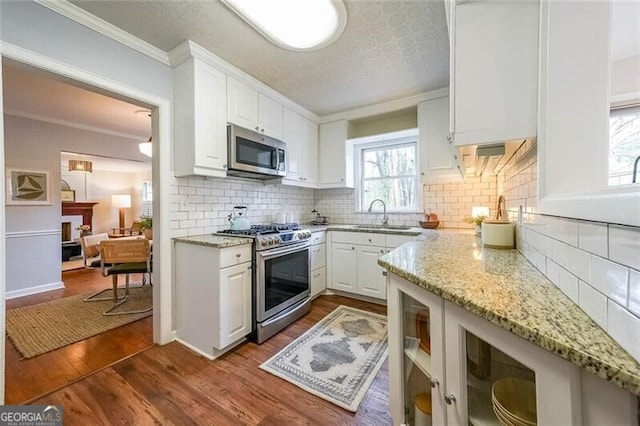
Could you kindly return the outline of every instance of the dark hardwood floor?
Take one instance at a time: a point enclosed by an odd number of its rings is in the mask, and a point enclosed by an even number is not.
[[[29,359],[23,359],[9,339],[5,336],[5,404],[21,404],[65,386],[125,358],[152,346],[153,342],[152,317],[147,317],[82,341]],[[111,278],[102,277],[98,269],[79,269],[65,272],[61,275],[65,284],[64,289],[13,299],[6,301],[6,309],[12,309],[99,290],[111,287]],[[132,276],[132,281],[139,280],[137,276]]]
[[[388,370],[385,362],[356,413],[351,413],[305,391],[288,382],[260,369],[259,365],[268,359],[341,304],[379,313],[386,313],[386,307],[339,296],[322,296],[314,301],[311,312],[263,344],[246,342],[214,361],[209,361],[176,342],[161,346],[155,346],[33,402],[40,405],[61,404],[65,425],[107,424],[126,425],[138,424],[189,425],[391,425],[388,402]]]

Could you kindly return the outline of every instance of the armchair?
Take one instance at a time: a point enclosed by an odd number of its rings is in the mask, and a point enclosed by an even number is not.
[[[108,234],[110,238],[117,238],[143,235],[142,223],[138,221],[134,221],[131,226],[132,227],[126,228],[111,228],[111,232]]]
[[[96,267],[100,266],[100,259],[93,259],[89,265],[88,261],[93,258],[97,258],[100,254],[99,245],[101,241],[110,239],[107,233],[102,233],[80,237],[80,244],[82,251],[82,255],[85,268],[89,267]]]

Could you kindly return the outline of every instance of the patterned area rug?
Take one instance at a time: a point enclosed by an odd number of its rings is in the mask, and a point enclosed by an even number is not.
[[[24,307],[6,310],[6,331],[9,338],[24,358],[30,358],[85,339],[103,332],[137,320],[152,315],[152,311],[138,314],[127,314],[111,316],[105,316],[101,314],[112,305],[112,301],[102,301],[86,302],[82,301],[88,294],[83,294]],[[152,290],[150,286],[130,288],[130,299],[113,312],[132,310],[142,310],[152,305]],[[110,289],[106,295],[112,294]]]
[[[294,384],[303,389],[350,411],[355,412],[384,361],[387,355],[387,320],[385,316],[344,306],[340,306],[304,334],[259,367]]]

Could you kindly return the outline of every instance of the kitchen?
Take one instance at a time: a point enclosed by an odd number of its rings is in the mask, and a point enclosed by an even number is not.
[[[353,191],[339,188],[316,191],[311,189],[276,186],[272,188],[255,183],[235,181],[228,184],[221,180],[198,177],[180,177],[171,182],[161,183],[160,188],[176,196],[171,203],[167,202],[167,213],[171,210],[170,221],[165,222],[164,234],[175,237],[213,232],[226,225],[226,218],[235,202],[232,197],[241,198],[240,203],[249,205],[249,217],[252,223],[271,222],[282,209],[282,205],[302,222],[312,219],[311,209],[317,208],[322,214],[330,217],[334,223],[373,223],[381,219],[382,214],[355,213]],[[612,213],[603,208],[579,208],[575,214],[569,213],[562,214],[562,208],[550,204],[548,211],[564,217],[596,220],[606,222],[638,226],[635,206],[625,209],[621,203]],[[415,225],[422,213],[407,216],[390,214],[390,223],[400,225]],[[450,191],[466,190],[461,183],[443,183],[426,186],[424,191]],[[526,247],[531,246],[530,255],[536,262],[545,262],[545,258],[540,259],[540,253],[545,253],[546,249],[533,239],[536,233],[531,233],[532,239]],[[446,218],[443,210],[432,209],[438,213],[444,221],[462,222],[463,217],[469,215],[473,200],[468,207],[460,206],[458,218]],[[471,185],[478,184],[477,191],[490,190],[492,184],[483,182],[481,178],[472,178]],[[539,135],[538,150],[541,154],[540,161],[547,160],[550,148],[540,149],[542,142]],[[485,204],[492,207],[497,203],[497,185],[495,190]],[[447,203],[443,195],[433,195],[432,203]],[[165,167],[170,167],[167,159],[170,155],[170,148],[162,145],[159,149],[165,149]],[[534,193],[523,194],[518,188],[518,198],[536,198]],[[171,246],[164,246],[164,252],[171,260]],[[204,197],[223,197],[209,204]],[[164,327],[171,327],[171,320],[165,318]],[[620,202],[625,204],[626,196],[620,196]],[[168,341],[168,334],[158,341]],[[580,158],[588,163],[596,160]],[[172,262],[162,262],[163,268],[171,268],[164,265]],[[593,217],[585,215],[585,211],[592,213]],[[445,185],[455,185],[449,189],[445,189]],[[3,5],[3,12],[10,9]],[[165,276],[161,271],[161,276],[170,277],[170,272]],[[263,188],[269,188],[268,196]],[[507,196],[508,201],[517,198]],[[546,172],[553,173],[557,167]],[[81,63],[83,58],[74,58]],[[170,295],[164,304],[171,300]],[[591,182],[587,179],[579,182]],[[585,201],[576,201],[584,205]],[[38,9],[38,14],[45,13]],[[490,188],[483,188],[485,183]],[[545,186],[545,194],[549,192]],[[228,203],[224,197],[229,197]],[[166,312],[172,312],[169,307]],[[91,65],[84,66],[92,69]],[[36,46],[34,50],[41,50]]]

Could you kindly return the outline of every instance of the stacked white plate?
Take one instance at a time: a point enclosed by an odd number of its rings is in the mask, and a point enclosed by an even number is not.
[[[505,426],[533,426],[537,425],[536,399],[536,392],[535,383],[528,380],[516,378],[505,378],[497,381],[492,388],[492,403],[494,412],[499,422]]]

